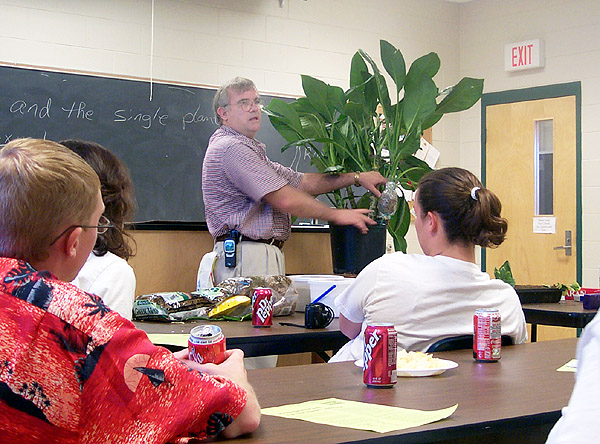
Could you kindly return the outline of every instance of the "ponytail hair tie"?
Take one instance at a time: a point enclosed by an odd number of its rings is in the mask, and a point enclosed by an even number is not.
[[[481,189],[479,188],[481,187],[473,187],[470,192],[470,195],[473,200],[478,200],[476,192]]]

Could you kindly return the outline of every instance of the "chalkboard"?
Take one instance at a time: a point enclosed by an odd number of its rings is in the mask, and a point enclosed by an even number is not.
[[[153,221],[168,222],[205,222],[201,183],[202,163],[210,135],[218,128],[212,109],[212,104],[215,88],[159,83],[152,83],[152,100],[150,100],[151,83],[145,81],[0,66],[0,146],[13,139],[23,137],[43,138],[56,141],[73,138],[97,142],[115,152],[130,168],[138,204],[137,222]],[[281,152],[284,140],[272,127],[267,116],[263,114],[262,127],[255,137],[267,145],[267,154],[270,159],[304,172],[316,171],[302,151],[291,149]],[[273,96],[262,96],[266,105]]]

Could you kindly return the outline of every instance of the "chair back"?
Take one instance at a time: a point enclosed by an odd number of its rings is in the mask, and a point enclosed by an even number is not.
[[[473,335],[460,335],[456,336],[441,339],[432,344],[427,350],[428,353],[454,350],[469,349],[473,349]],[[513,345],[513,340],[511,336],[506,335],[502,335],[501,340],[502,346],[506,346]]]

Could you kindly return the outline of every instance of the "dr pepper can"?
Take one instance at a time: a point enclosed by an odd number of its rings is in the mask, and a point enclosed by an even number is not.
[[[392,324],[385,324],[373,324],[366,327],[364,334],[363,381],[368,387],[381,388],[387,388],[392,387],[397,381],[396,368],[397,344],[397,332]]]
[[[473,318],[474,329],[473,346],[473,358],[478,361],[491,362],[498,361],[501,357],[501,317],[498,309],[477,309]]]
[[[254,290],[252,298],[252,323],[253,327],[272,327],[273,310],[271,289],[267,288],[261,288],[259,287]]]
[[[195,327],[191,330],[188,342],[189,359],[199,363],[211,363],[220,364],[225,360],[226,340],[221,328],[215,325],[200,325]]]

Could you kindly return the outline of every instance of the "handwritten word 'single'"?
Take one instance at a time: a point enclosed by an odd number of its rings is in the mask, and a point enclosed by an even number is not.
[[[114,122],[141,122],[141,126],[146,129],[150,129],[154,121],[163,126],[167,124],[168,114],[160,114],[161,107],[158,107],[152,115],[147,113],[134,111],[131,109],[127,110],[123,109],[119,109],[114,112]]]

